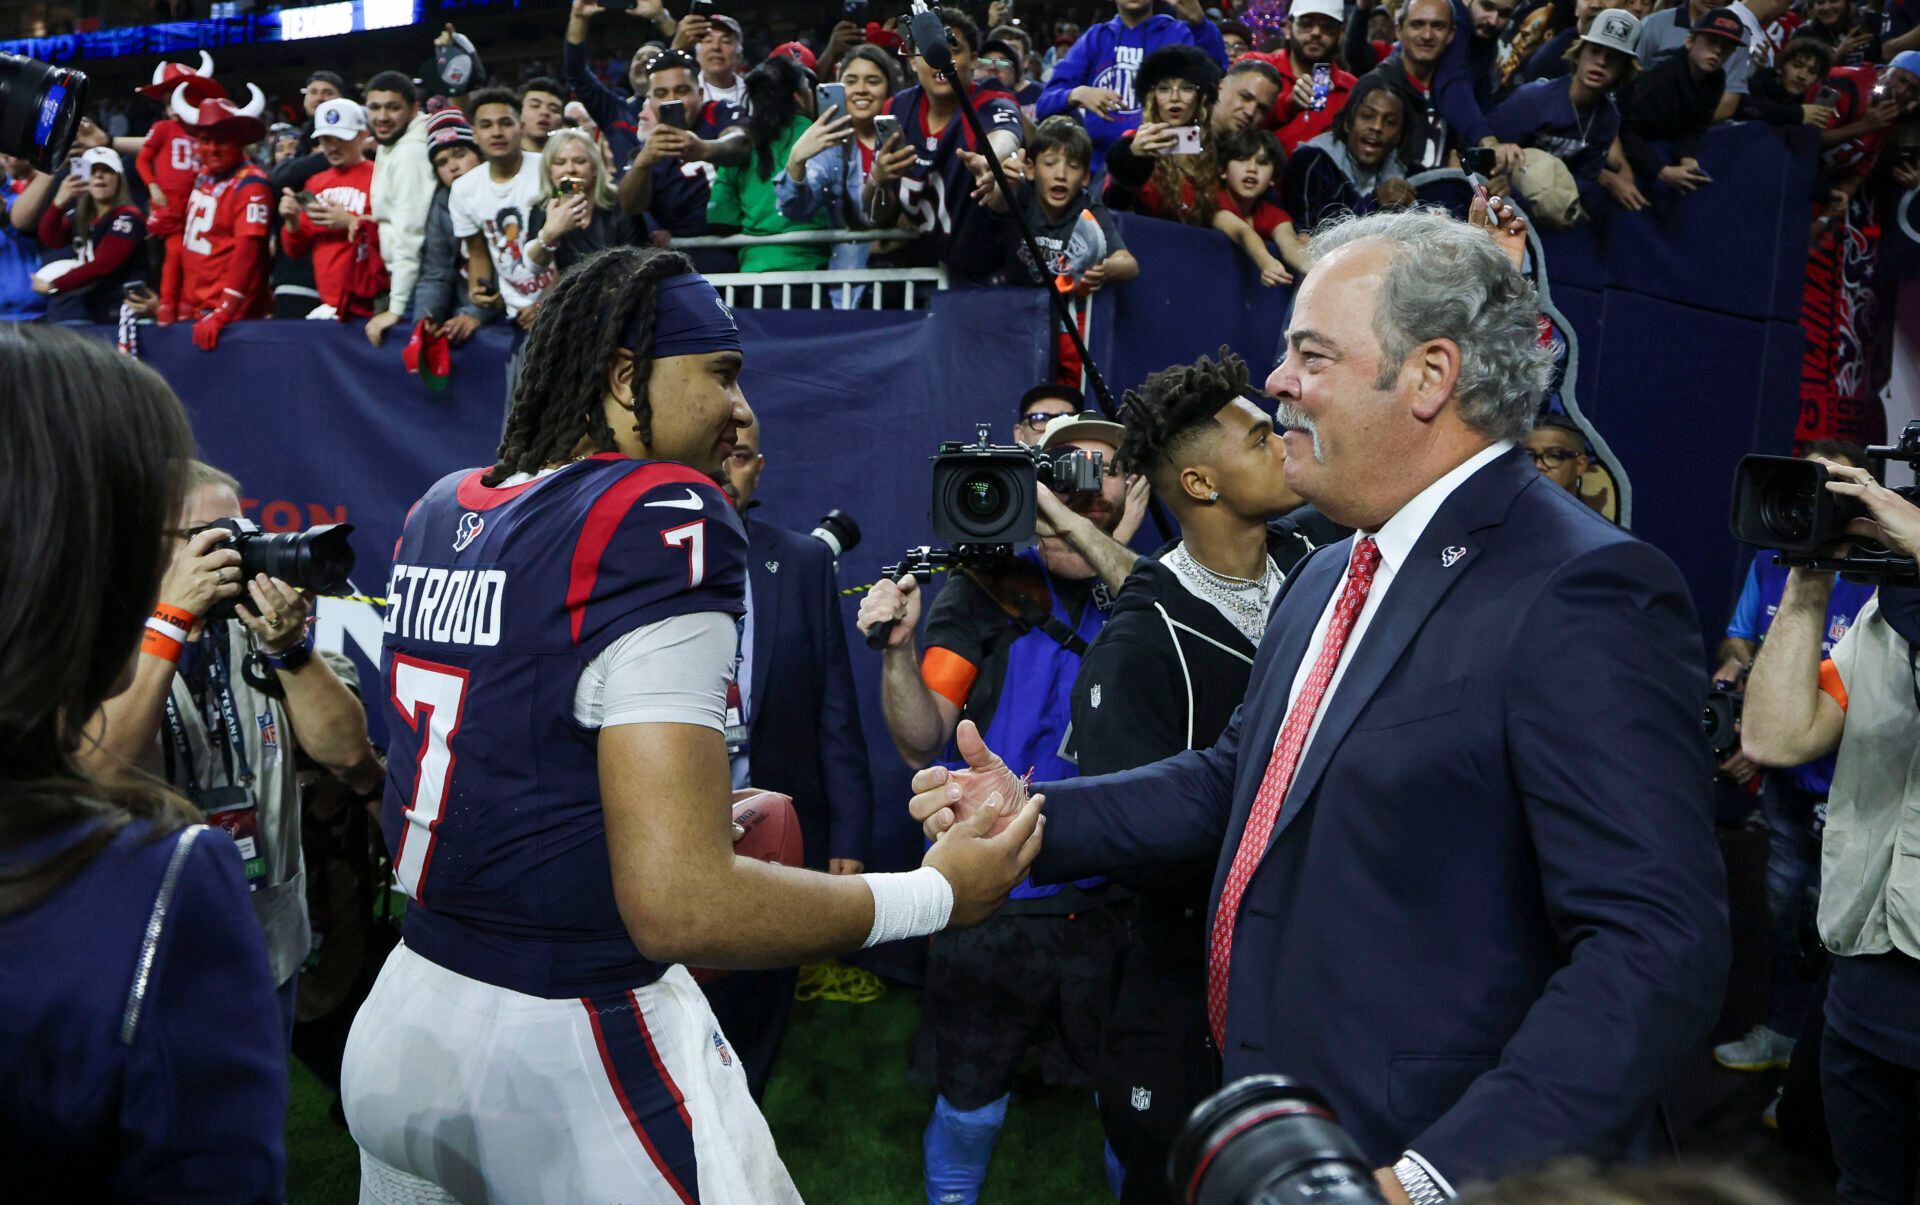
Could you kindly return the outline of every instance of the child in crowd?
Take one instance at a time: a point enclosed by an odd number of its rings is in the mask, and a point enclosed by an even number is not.
[[[1235,130],[1219,138],[1218,154],[1225,166],[1219,197],[1219,209],[1239,217],[1259,239],[1273,244],[1286,266],[1298,274],[1306,270],[1305,246],[1297,233],[1291,216],[1279,205],[1273,187],[1286,156],[1277,138],[1268,130],[1253,128]]]
[[[1088,191],[1094,145],[1085,127],[1068,115],[1056,115],[1041,122],[1022,153],[1030,156],[1030,183],[1010,181],[1015,191],[1011,203],[1000,193],[984,155],[967,151],[959,152],[975,183],[974,198],[998,216],[1006,250],[1000,269],[991,277],[994,283],[1048,287],[1087,296],[1103,287],[1125,283],[1138,276],[1139,264],[1126,248],[1110,211]],[[1077,384],[1082,368],[1076,346],[1065,329],[1055,323],[1055,381]],[[1045,262],[1036,266],[1015,222],[1004,217],[1015,203],[1020,209]]]
[[[1031,183],[1014,182],[1013,204],[1018,205],[1047,263],[1035,265],[1015,222],[1001,221],[1008,252],[994,282],[1033,285],[1060,284],[1063,290],[1089,294],[1106,285],[1124,283],[1138,276],[1138,263],[1126,248],[1109,209],[1088,191],[1093,146],[1087,130],[1071,116],[1059,115],[1042,121],[1028,145]],[[976,193],[996,214],[1006,214],[1011,205],[996,189],[984,156],[971,152],[961,152],[976,184]],[[1090,217],[1100,240],[1097,248],[1082,227],[1084,217]],[[1079,247],[1074,244],[1077,230],[1081,232]]]

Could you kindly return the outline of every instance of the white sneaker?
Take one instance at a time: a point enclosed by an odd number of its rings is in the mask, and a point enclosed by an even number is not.
[[[1734,1071],[1755,1072],[1787,1068],[1796,1041],[1763,1025],[1757,1025],[1744,1038],[1714,1047],[1713,1057],[1720,1066]]]

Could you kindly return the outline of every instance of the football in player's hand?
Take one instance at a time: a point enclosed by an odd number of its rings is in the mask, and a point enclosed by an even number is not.
[[[736,791],[732,811],[734,824],[745,830],[743,835],[736,838],[734,848],[736,855],[793,867],[803,866],[804,852],[802,833],[789,796],[769,791],[749,790]]]
[[[804,848],[799,824],[790,796],[750,788],[733,792],[732,819],[734,827],[734,852],[739,856],[796,867],[803,866]],[[706,983],[725,976],[728,972],[710,968],[692,967],[691,972],[696,982]]]

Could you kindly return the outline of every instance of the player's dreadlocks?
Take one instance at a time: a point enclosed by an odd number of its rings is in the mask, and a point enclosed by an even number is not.
[[[1148,376],[1138,390],[1129,391],[1124,397],[1121,417],[1127,430],[1118,453],[1118,464],[1127,472],[1142,473],[1158,487],[1161,475],[1176,465],[1177,458],[1193,439],[1215,426],[1214,416],[1227,404],[1247,393],[1249,382],[1248,365],[1227,347],[1222,345],[1218,362],[1204,356],[1193,364],[1173,366]]]
[[[633,382],[634,429],[644,443],[652,444],[651,405],[647,390],[654,333],[657,285],[664,279],[693,273],[694,267],[684,254],[651,248],[615,247],[593,255],[563,275],[546,296],[525,349],[522,368],[495,466],[481,480],[491,487],[518,473],[532,473],[567,460],[584,438],[600,451],[615,450],[615,437],[602,409],[607,380],[616,352],[631,346],[636,361]],[[623,338],[637,315],[638,338],[630,345]]]

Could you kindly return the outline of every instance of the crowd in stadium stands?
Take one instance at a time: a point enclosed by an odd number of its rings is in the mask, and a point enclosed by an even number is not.
[[[1465,165],[1521,199],[1536,224],[1550,230],[1603,220],[1610,208],[1658,208],[1713,183],[1697,161],[1701,137],[1717,121],[1819,126],[1823,156],[1815,235],[1876,175],[1911,187],[1920,121],[1920,37],[1906,3],[1857,10],[1846,0],[1694,0],[1657,10],[1649,0],[1565,2],[1314,0],[1242,6],[1236,18],[1193,1],[1116,0],[1114,16],[1085,25],[942,10],[955,58],[1018,197],[1000,197],[949,81],[912,53],[899,22],[841,22],[811,39],[751,49],[739,21],[725,14],[673,16],[660,0],[642,0],[601,33],[640,41],[622,72],[591,46],[602,5],[578,0],[568,14],[558,76],[488,79],[471,44],[448,27],[418,71],[311,72],[294,123],[233,100],[203,65],[165,64],[136,98],[104,99],[62,175],[8,160],[0,314],[65,322],[113,322],[124,302],[134,316],[194,323],[204,346],[235,316],[359,320],[375,344],[400,323],[460,343],[485,321],[530,325],[555,274],[605,245],[723,235],[803,234],[801,239],[697,251],[703,270],[747,273],[942,265],[960,282],[1056,286],[1084,295],[1134,276],[1110,213],[1118,210],[1217,230],[1245,253],[1267,286],[1294,281],[1315,227],[1333,214],[1412,205],[1420,172]],[[1007,212],[1015,205],[1034,219],[1046,265],[1035,265]],[[897,231],[897,240],[830,242],[838,231]],[[143,136],[129,124],[157,103],[161,115]],[[842,289],[833,304],[863,304],[864,290]]]
[[[215,80],[211,64],[162,63],[140,98],[106,97],[58,170],[1,160],[0,319],[190,325],[196,346],[213,352],[230,322],[248,319],[351,321],[372,341],[459,347],[486,324],[505,323],[521,345],[558,279],[604,248],[701,240],[692,257],[706,273],[850,273],[831,305],[866,305],[862,268],[941,266],[957,285],[1056,289],[1080,298],[1140,277],[1114,213],[1194,226],[1237,247],[1266,288],[1300,280],[1317,227],[1340,214],[1414,206],[1422,173],[1462,167],[1550,231],[1603,222],[1616,210],[1667,212],[1683,197],[1717,187],[1699,161],[1704,137],[1720,122],[1816,127],[1821,160],[1807,215],[1815,244],[1872,187],[1920,188],[1920,0],[1478,0],[1313,0],[1207,8],[1201,0],[1118,0],[1084,25],[1049,18],[1051,5],[972,5],[938,10],[957,70],[944,76],[910,46],[903,21],[839,22],[804,39],[766,46],[726,14],[676,16],[659,0],[619,10],[572,0],[559,63],[513,81],[488,75],[471,43],[447,26],[419,66],[355,63],[312,72],[283,121],[256,87]],[[1765,1023],[1715,1055],[1735,1070],[1784,1068],[1801,1033],[1820,1034],[1816,990],[1790,976],[1817,875],[1818,828],[1832,777],[1827,771],[1769,773],[1764,795],[1778,865],[1771,917],[1776,958]],[[927,1140],[930,1176],[978,1188],[1023,1044],[1014,1041],[990,1078],[945,1077]],[[1730,686],[1744,679],[1785,583],[1757,560],[1716,676]],[[1538,469],[1577,494],[1591,454],[1578,423],[1549,415],[1525,441]],[[1103,991],[1125,934],[1044,938],[1066,979],[1088,958],[1106,968],[1060,987],[1061,1010]],[[1103,576],[1101,559],[1139,527],[1147,489],[1113,483],[1097,531],[1080,517],[1088,584]],[[990,600],[960,615],[961,590],[941,594],[929,639],[975,639],[983,663],[1004,619]],[[1081,406],[1073,389],[1048,384],[1023,399],[1017,437],[1028,443]],[[962,995],[1029,964],[990,950],[982,963],[948,965],[946,987]],[[1736,751],[1720,772],[1743,787],[1762,773]],[[1829,649],[1863,601],[1847,594],[1827,628]],[[1076,437],[1116,452],[1124,435],[1109,423]],[[960,111],[963,86],[979,111],[981,138]],[[1860,448],[1836,444],[1815,451],[1858,464]],[[878,231],[883,240],[834,241],[836,234]],[[1097,1079],[1101,1051],[1087,1050],[1083,1072]],[[918,704],[953,694],[930,680]],[[1066,913],[1042,901],[1028,918]]]

